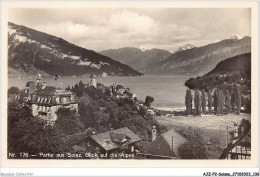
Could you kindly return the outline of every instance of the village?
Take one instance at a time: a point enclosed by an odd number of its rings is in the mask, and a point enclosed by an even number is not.
[[[94,90],[98,90],[106,95],[105,99],[109,101],[116,99],[120,105],[120,101],[125,100],[130,101],[136,114],[140,113],[145,117],[150,117],[153,122],[158,120],[158,124],[146,125],[151,132],[147,134],[145,143],[142,147],[138,144],[145,141],[127,126],[115,128],[108,122],[107,128],[102,131],[97,131],[97,128],[90,126],[82,132],[66,135],[66,141],[70,147],[71,152],[53,154],[49,152],[33,155],[33,158],[60,158],[69,159],[73,158],[96,159],[108,158],[115,159],[180,159],[186,156],[180,150],[186,142],[186,144],[193,142],[193,136],[200,136],[203,140],[203,149],[205,149],[205,158],[250,159],[251,149],[251,135],[250,126],[243,127],[239,126],[239,122],[247,116],[242,114],[234,123],[232,116],[227,116],[230,120],[220,120],[221,118],[214,116],[195,117],[179,116],[179,112],[158,110],[151,105],[153,98],[148,95],[145,101],[138,100],[135,94],[131,92],[129,88],[125,88],[121,85],[114,84],[110,86],[105,86],[97,82],[97,77],[93,74],[90,75],[87,83],[81,82],[73,88],[62,89],[56,86],[49,86],[43,80],[40,74],[36,76],[36,81],[28,81],[25,88],[18,93],[9,92],[8,97],[10,101],[20,100],[22,105],[30,107],[31,113],[35,118],[44,122],[44,126],[50,126],[55,128],[55,123],[58,119],[57,111],[62,108],[67,109],[75,115],[79,115],[79,107],[86,93],[85,92],[79,97],[79,88],[90,89],[92,94]],[[202,124],[195,124],[191,119],[203,122],[209,122],[208,125]],[[105,112],[107,106],[99,106],[99,112]],[[203,137],[200,130],[205,131],[206,136]],[[188,129],[188,127],[197,128],[199,131]],[[137,129],[131,126],[133,130]]]

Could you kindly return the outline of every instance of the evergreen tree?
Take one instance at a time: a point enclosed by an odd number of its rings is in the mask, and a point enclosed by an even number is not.
[[[194,92],[194,115],[197,115],[197,111],[198,109],[197,110],[198,106],[198,99],[197,94],[198,96],[198,92],[197,88]]]
[[[223,114],[223,109],[225,100],[224,102],[224,95],[222,90],[219,90],[218,94],[219,100],[218,105],[219,109],[219,113],[220,115]]]
[[[231,96],[228,90],[227,89],[226,95],[225,104],[226,112],[227,114],[231,112]]]
[[[208,110],[210,115],[212,112],[212,97],[211,92],[212,91],[208,90]]]
[[[198,98],[199,102],[197,103],[199,103],[198,108],[198,115],[201,115],[202,110],[201,112],[202,108],[202,98],[200,92],[198,92]]]
[[[235,87],[235,91],[236,103],[235,101],[236,105],[236,113],[239,114],[240,114],[241,104],[241,93],[240,88],[236,83]]]
[[[202,95],[201,102],[202,100],[201,104],[202,108],[202,112],[203,114],[206,113],[206,95],[204,90],[202,90]]]
[[[192,113],[192,98],[191,91],[192,90],[188,89],[186,91],[185,101],[186,109],[186,115],[191,115]]]
[[[152,102],[154,101],[154,98],[151,96],[146,96],[145,103],[146,106],[150,107]]]
[[[218,107],[219,103],[217,102],[219,102],[218,95],[218,89],[215,89],[214,94],[214,108],[215,114],[218,114],[218,109],[219,111]]]
[[[231,104],[232,112],[234,113],[235,112],[236,104],[236,95],[235,90],[234,86],[235,88],[234,84],[231,91]]]
[[[194,95],[194,99],[195,111],[195,115],[200,115],[201,113],[201,98],[200,94],[196,88]]]

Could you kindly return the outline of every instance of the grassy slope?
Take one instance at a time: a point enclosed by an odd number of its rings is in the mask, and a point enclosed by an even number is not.
[[[160,125],[168,126],[167,127],[168,129],[172,128],[177,129],[192,127],[194,128],[198,128],[204,131],[204,136],[205,140],[209,140],[212,137],[216,137],[220,139],[221,147],[225,147],[226,139],[226,125],[230,126],[229,127],[229,131],[233,131],[234,127],[231,122],[240,122],[243,118],[251,121],[251,115],[249,114],[242,114],[238,115],[230,114],[229,115],[221,116],[212,115],[208,116],[189,116],[191,117],[183,116],[161,117],[160,116],[156,117],[156,119]],[[214,159],[218,158],[221,154],[220,150],[216,152],[210,151],[208,153],[208,158]]]

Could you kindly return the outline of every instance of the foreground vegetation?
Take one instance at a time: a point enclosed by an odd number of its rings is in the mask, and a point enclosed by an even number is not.
[[[54,126],[45,125],[44,121],[36,117],[32,116],[30,107],[23,103],[22,100],[16,101],[9,101],[8,106],[8,152],[26,152],[34,154],[41,152],[57,153],[66,152],[72,152],[71,146],[68,142],[68,135],[84,133],[85,130],[89,128],[95,129],[96,133],[100,133],[126,126],[139,136],[142,140],[137,146],[141,148],[151,141],[152,126],[156,125],[158,134],[162,133],[160,127],[157,121],[150,115],[146,112],[147,106],[143,106],[137,107],[136,100],[127,97],[125,98],[117,98],[109,93],[109,89],[102,84],[98,84],[98,89],[91,86],[86,88],[81,82],[71,88],[67,88],[77,93],[79,104],[79,112],[76,114],[68,109],[60,108],[57,112],[57,116],[58,118]],[[19,89],[15,88],[9,88],[9,94],[19,93]],[[145,104],[149,105],[153,98],[148,97]]]
[[[203,114],[205,110],[206,101],[208,102],[208,113],[222,114],[223,112],[228,113],[232,112],[239,114],[241,106],[243,106],[245,112],[250,113],[251,111],[251,97],[250,99],[251,91],[251,53],[247,53],[241,55],[230,58],[222,61],[210,72],[204,76],[195,78],[191,78],[185,82],[185,86],[191,89],[195,89],[194,97],[194,101],[195,114],[196,116],[201,109]],[[192,97],[190,93],[186,93],[186,105],[187,115],[191,114],[191,101]],[[202,93],[202,99],[200,96],[199,89]],[[214,106],[214,112],[211,111],[212,106]],[[205,96],[209,96],[207,100]],[[214,93],[212,96],[212,92]]]

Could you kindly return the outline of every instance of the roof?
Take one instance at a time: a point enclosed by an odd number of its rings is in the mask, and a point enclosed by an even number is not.
[[[109,150],[115,149],[120,147],[120,144],[117,142],[120,141],[120,142],[125,138],[126,138],[130,141],[128,143],[130,144],[141,140],[138,136],[129,129],[127,127],[123,127],[123,128],[112,130],[108,131],[108,132],[92,135],[88,136],[90,137],[95,141],[102,147],[106,150],[108,151]]]
[[[122,134],[111,132],[110,131],[110,135],[111,141],[119,143],[123,142],[126,138],[128,136],[126,134]]]
[[[88,127],[90,128],[87,128],[84,132],[87,136],[90,135],[92,135],[94,131],[95,133],[96,131],[96,129],[94,128]]]
[[[171,129],[162,135],[157,138],[152,142],[145,147],[141,152],[146,154],[155,155],[153,156],[172,157],[179,157],[178,148],[187,141],[187,140],[173,129]],[[173,148],[172,146],[173,143]]]
[[[36,90],[30,94],[43,95],[47,96],[64,95],[70,95],[74,94],[70,91],[69,91],[59,88],[52,86],[47,86],[43,89],[40,89]]]

